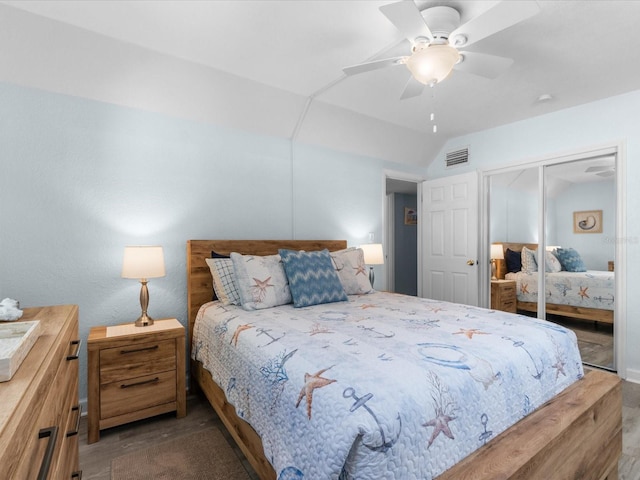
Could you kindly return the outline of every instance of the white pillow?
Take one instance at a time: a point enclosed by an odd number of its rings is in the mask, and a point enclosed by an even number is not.
[[[556,256],[550,251],[545,251],[545,271],[549,273],[556,273],[561,271],[562,267],[560,262]],[[539,251],[536,251],[536,262],[537,262]]]
[[[533,273],[538,271],[537,263],[535,257],[536,251],[529,249],[525,246],[523,246],[521,254],[522,267],[522,271],[526,273]]]
[[[226,305],[232,304],[237,306],[241,303],[235,279],[235,274],[232,260],[229,258],[206,258],[205,260],[210,269],[212,277],[215,294],[219,301]]]
[[[260,256],[242,255],[233,251],[230,256],[234,267],[235,276],[242,307],[246,310],[258,310],[291,303],[292,298],[288,282],[280,255]]]
[[[330,253],[333,265],[337,273],[345,291],[348,295],[365,294],[369,293],[373,290],[369,279],[367,270],[364,261],[364,256],[363,249],[352,247]]]

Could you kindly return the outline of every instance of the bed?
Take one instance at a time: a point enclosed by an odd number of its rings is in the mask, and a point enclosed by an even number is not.
[[[545,293],[547,298],[546,307],[546,313],[577,319],[613,324],[614,320],[615,296],[615,284],[614,273],[610,271],[563,272],[546,273],[548,289]],[[515,280],[517,285],[516,292],[517,310],[537,313],[537,272],[531,273],[520,272],[514,273],[507,273],[506,260],[496,260],[496,275],[498,279]],[[516,252],[521,252],[523,247],[536,251],[539,245],[531,243],[515,243],[503,242],[502,246],[506,256],[507,249]]]
[[[534,411],[454,465],[438,476],[439,479],[503,478],[574,478],[617,479],[617,463],[621,450],[621,393],[620,380],[614,375],[598,371],[588,371],[584,376]],[[211,256],[212,251],[222,254],[233,252],[260,255],[272,255],[282,248],[310,251],[325,248],[338,251],[347,245],[341,241],[241,241],[191,240],[187,247],[189,335],[192,339],[199,308],[212,301],[212,280],[205,259]],[[191,361],[191,383],[200,387],[261,479],[279,478],[266,455],[262,440],[252,427],[240,417],[244,415],[225,397],[225,390],[229,391],[229,385],[218,386],[200,361]],[[344,389],[343,397],[354,401],[365,400],[365,391]],[[440,424],[439,433],[432,440],[436,451],[436,443],[447,438],[446,425]],[[326,379],[334,379],[325,371],[312,373]],[[192,345],[192,350],[202,349],[201,345]],[[394,438],[394,433],[387,430],[388,438]],[[305,401],[301,392],[300,400]]]

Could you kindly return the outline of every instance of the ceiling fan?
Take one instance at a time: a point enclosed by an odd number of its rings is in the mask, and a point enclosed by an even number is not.
[[[615,167],[612,163],[612,165],[596,166],[592,166],[585,169],[585,173],[593,173],[596,175],[603,177],[607,177],[615,175]]]
[[[460,12],[451,6],[441,5],[430,7],[420,11],[413,0],[405,0],[380,7],[381,11],[412,44],[410,55],[377,60],[343,68],[347,76],[396,65],[406,65],[412,74],[401,96],[404,99],[421,95],[425,85],[433,86],[447,78],[453,69],[495,79],[513,63],[512,59],[488,54],[459,50],[531,17],[539,12],[540,8],[535,1],[513,1],[503,0],[481,14],[461,25]]]

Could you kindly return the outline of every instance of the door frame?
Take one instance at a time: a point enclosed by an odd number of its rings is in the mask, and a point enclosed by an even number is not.
[[[615,365],[617,373],[621,378],[627,378],[626,353],[626,337],[627,331],[626,308],[626,282],[627,237],[626,232],[626,141],[620,140],[599,145],[571,150],[567,152],[544,155],[531,161],[481,172],[482,177],[480,196],[482,206],[480,222],[480,236],[481,240],[480,251],[481,258],[489,258],[490,231],[489,226],[489,179],[491,175],[506,173],[510,171],[536,167],[540,169],[546,166],[578,160],[593,156],[601,155],[613,151],[616,155],[616,205],[615,272],[616,280],[615,284],[614,329],[614,347]],[[490,275],[487,270],[480,275],[480,291],[487,307],[489,300]],[[538,232],[540,238],[544,239],[544,221],[545,209],[539,209],[538,227],[542,226],[542,230]],[[544,302],[539,299],[538,310],[543,316],[545,307]],[[543,185],[539,183],[540,193],[544,205]]]
[[[422,217],[422,183],[426,178],[422,175],[399,171],[385,169],[383,172],[382,182],[383,202],[382,208],[383,214],[382,224],[384,249],[386,253],[385,260],[385,283],[388,289],[392,289],[395,283],[395,279],[393,271],[394,265],[394,260],[391,249],[394,245],[393,236],[393,223],[394,219],[393,208],[393,199],[389,200],[387,197],[386,188],[387,179],[399,180],[408,182],[415,183],[417,188],[417,211],[419,224]],[[419,295],[422,290],[422,267],[423,263],[422,254],[422,237],[421,228],[417,228],[417,291]]]

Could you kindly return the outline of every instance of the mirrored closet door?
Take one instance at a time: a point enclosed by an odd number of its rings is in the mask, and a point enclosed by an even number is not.
[[[544,170],[545,200],[545,263],[545,303],[546,319],[566,326],[576,333],[584,363],[615,371],[614,339],[615,269],[616,203],[615,154],[546,166]]]
[[[496,267],[496,279],[492,278],[490,291],[491,307],[546,319],[566,326],[576,333],[584,363],[615,371],[614,320],[615,290],[616,209],[615,152],[543,164],[525,168],[509,169],[492,174],[487,177],[489,215],[488,230],[491,247],[487,249]]]

